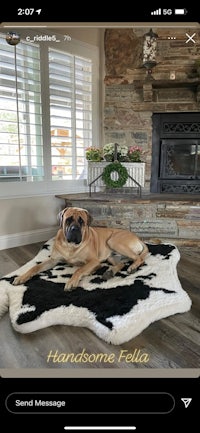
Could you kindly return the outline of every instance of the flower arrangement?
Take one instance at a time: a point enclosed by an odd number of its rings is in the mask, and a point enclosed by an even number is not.
[[[86,158],[87,160],[99,162],[100,161],[103,159],[103,152],[102,148],[94,147],[91,146],[91,147],[86,148],[85,152]]]
[[[143,162],[141,161],[142,149],[138,146],[133,146],[129,147],[127,155],[130,162]]]
[[[115,155],[115,143],[108,143],[103,146],[103,155],[105,160],[108,161],[114,161]],[[126,159],[128,152],[128,148],[126,145],[122,144],[117,144],[117,160],[121,161],[125,161],[128,159]]]
[[[103,146],[103,148],[95,147],[93,146],[86,148],[85,152],[86,158],[87,160],[97,162],[103,161],[114,162],[115,158],[117,158],[117,161],[122,162],[142,162],[141,160],[141,156],[143,153],[142,149],[138,146],[131,146],[129,147],[124,144],[117,144],[117,148],[116,149],[117,155],[115,155],[115,143],[108,143]]]

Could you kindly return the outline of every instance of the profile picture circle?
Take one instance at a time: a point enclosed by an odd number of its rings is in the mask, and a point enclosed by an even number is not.
[[[7,43],[10,45],[17,45],[20,41],[20,37],[18,33],[14,32],[9,32],[8,34],[7,32],[6,39]]]

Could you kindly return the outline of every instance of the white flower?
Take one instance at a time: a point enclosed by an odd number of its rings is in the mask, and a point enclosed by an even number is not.
[[[114,153],[115,145],[114,143],[107,143],[109,144],[105,144],[103,148],[103,153],[106,154],[112,154]]]
[[[105,144],[103,148],[103,153],[109,155],[107,154],[111,155],[114,154],[115,150],[115,143],[107,143],[109,144]],[[126,156],[128,152],[128,147],[126,145],[122,144],[117,144],[117,153],[121,155],[122,156]]]

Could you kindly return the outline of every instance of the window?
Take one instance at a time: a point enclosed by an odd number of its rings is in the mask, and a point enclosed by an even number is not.
[[[86,167],[85,148],[93,144],[98,145],[98,93],[97,89],[98,71],[98,51],[96,47],[76,41],[65,43],[60,38],[60,43],[50,42],[40,43],[26,40],[26,35],[20,37],[20,42],[16,45],[10,45],[6,40],[6,34],[0,34],[0,55],[1,59],[0,70],[0,192],[3,197],[11,195],[38,194],[73,191],[85,188]]]
[[[52,152],[52,178],[56,179],[60,178],[65,179],[76,179],[83,175],[85,162],[85,148],[92,145],[92,60],[84,58],[61,52],[55,49],[49,48],[49,77],[50,99],[51,148]]]
[[[17,50],[15,53],[15,47],[9,45],[4,38],[1,42],[1,54],[0,121],[0,181],[26,181],[39,180],[43,179],[43,163],[42,120],[41,92],[40,75],[40,53],[39,46],[34,46],[23,42],[17,46]]]

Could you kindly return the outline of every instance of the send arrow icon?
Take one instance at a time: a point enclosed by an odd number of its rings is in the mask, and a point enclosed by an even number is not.
[[[189,408],[188,407],[190,404],[192,400],[192,398],[181,398],[181,399],[184,404],[185,408]]]

